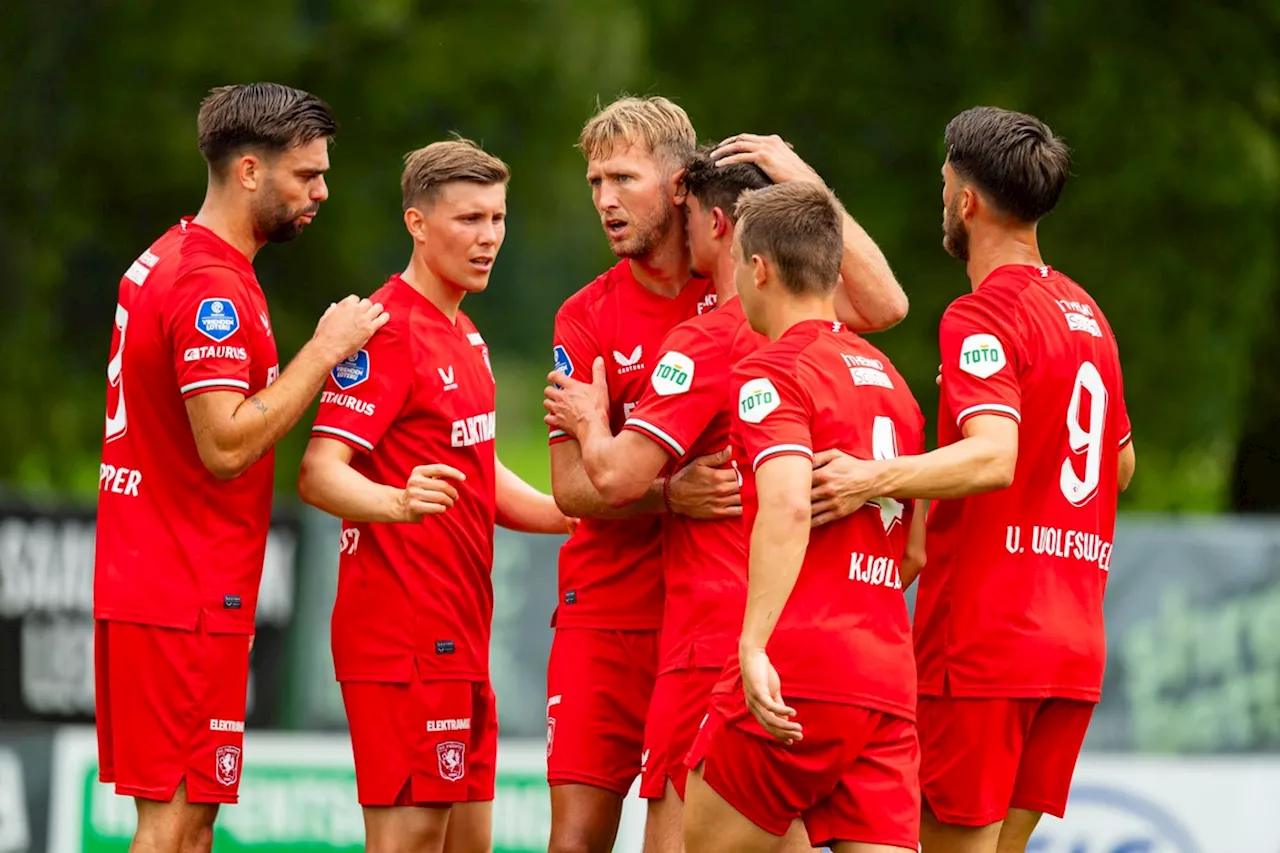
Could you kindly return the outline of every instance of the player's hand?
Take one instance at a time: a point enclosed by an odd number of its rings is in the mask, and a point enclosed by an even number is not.
[[[592,380],[590,384],[581,382],[554,370],[548,376],[549,385],[544,391],[544,407],[548,412],[543,421],[550,427],[563,430],[576,438],[581,431],[581,425],[588,422],[602,422],[607,424],[609,407],[607,380],[603,358],[597,357],[592,364]]]
[[[730,458],[730,450],[726,449],[718,453],[697,458],[671,476],[668,486],[669,503],[672,512],[698,519],[721,519],[741,516],[742,510],[737,471],[730,467],[724,467]]]
[[[400,496],[397,521],[415,524],[425,516],[442,513],[452,507],[458,498],[458,492],[450,480],[461,482],[467,479],[462,472],[444,464],[417,465],[411,473]]]
[[[567,533],[572,536],[580,522],[579,518],[569,516],[565,516],[565,524]]]
[[[802,726],[794,719],[796,711],[784,703],[781,694],[780,678],[763,649],[740,651],[740,662],[745,696],[748,708],[766,731],[786,746],[802,739]]]
[[[722,166],[738,163],[754,163],[776,184],[797,181],[811,182],[826,187],[819,174],[799,157],[791,146],[777,135],[763,136],[747,133],[727,137],[710,155],[717,165]]]
[[[935,384],[940,387],[942,383],[942,367],[941,363],[938,367],[938,372],[935,380]]]
[[[389,315],[380,303],[373,303],[368,299],[362,299],[354,295],[350,295],[339,302],[331,304],[318,323],[313,340],[319,346],[329,362],[335,365],[358,352],[377,330],[389,320]]]
[[[815,454],[811,494],[812,508],[812,527],[818,527],[852,514],[872,499],[880,496],[876,494],[879,469],[878,463],[854,458],[838,450],[832,449]]]

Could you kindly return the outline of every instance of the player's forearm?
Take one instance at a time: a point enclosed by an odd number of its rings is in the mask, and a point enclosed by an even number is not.
[[[798,578],[809,541],[810,529],[810,506],[807,501],[782,499],[767,503],[767,498],[762,496],[760,508],[751,533],[747,601],[740,644],[740,650],[764,649]]]
[[[609,504],[589,480],[577,449],[577,442],[566,442],[552,446],[552,489],[555,502],[564,515],[577,518],[617,519],[664,512],[663,488],[661,479],[653,481],[642,498],[624,507],[616,508]]]
[[[892,327],[904,319],[908,311],[908,298],[893,273],[882,251],[862,227],[846,212],[844,216],[844,250],[842,255],[840,292],[836,298],[837,317],[854,331],[879,331]]]
[[[912,519],[900,568],[902,587],[905,590],[909,588],[926,564],[927,560],[926,541],[926,523],[928,500],[915,500]]]
[[[552,534],[567,532],[567,524],[565,516],[552,497],[541,492],[524,481],[498,461],[496,465],[496,519],[499,526],[520,532]]]
[[[614,510],[624,508],[643,498],[653,482],[653,472],[645,472],[633,463],[628,465],[625,450],[625,434],[614,436],[606,424],[583,424],[578,437],[583,459],[583,466],[592,485],[607,505]]]
[[[298,485],[299,494],[305,502],[329,514],[348,521],[389,523],[399,521],[405,490],[373,482],[347,464],[335,459],[324,458],[318,459],[308,453],[304,457],[300,471]]]
[[[259,459],[295,426],[322,388],[332,364],[313,344],[307,344],[271,385],[240,403],[222,429],[217,430],[214,436],[221,471],[214,471],[220,475],[237,476]]]
[[[906,456],[882,461],[873,494],[901,499],[918,498],[953,499],[1005,488],[1012,483],[1016,466],[1017,448],[1004,446],[984,436],[972,436],[922,455]]]

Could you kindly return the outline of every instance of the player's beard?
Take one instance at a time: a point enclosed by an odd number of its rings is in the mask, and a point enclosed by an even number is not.
[[[969,235],[960,212],[960,193],[953,197],[952,203],[945,208],[943,228],[944,233],[943,246],[948,253],[961,262],[969,262]]]
[[[305,225],[298,218],[309,213],[314,214],[318,209],[318,203],[312,203],[292,211],[273,189],[268,187],[260,201],[255,201],[253,211],[255,230],[271,243],[284,243],[292,240],[300,234]]]
[[[675,209],[670,204],[664,204],[654,216],[642,221],[632,221],[633,235],[626,239],[613,245],[613,250],[619,258],[645,258],[652,254],[658,245],[670,232],[677,222]]]

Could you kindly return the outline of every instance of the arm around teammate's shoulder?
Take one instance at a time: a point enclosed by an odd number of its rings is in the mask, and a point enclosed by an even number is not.
[[[249,397],[235,391],[214,390],[186,398],[186,405],[196,445],[202,462],[219,479],[228,480],[240,475],[259,459],[295,425],[322,387],[326,377],[335,365],[360,349],[389,318],[382,306],[350,295],[341,302],[330,306],[320,320],[314,335],[274,383]]]

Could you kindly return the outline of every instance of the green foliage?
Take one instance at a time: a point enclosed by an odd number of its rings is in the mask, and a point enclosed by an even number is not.
[[[564,298],[612,262],[588,199],[575,137],[597,102],[626,91],[666,93],[684,105],[707,140],[743,130],[781,133],[818,169],[884,249],[913,301],[911,315],[900,327],[877,338],[917,391],[926,413],[936,409],[936,325],[944,306],[968,285],[962,269],[939,248],[941,136],[947,118],[975,102],[1029,110],[1046,119],[1074,147],[1076,176],[1040,234],[1046,258],[1094,292],[1120,337],[1140,464],[1126,507],[1207,511],[1224,507],[1235,447],[1247,412],[1259,341],[1277,334],[1277,209],[1280,198],[1280,2],[1252,4],[1248,12],[1207,4],[976,0],[919,14],[912,4],[742,1],[728,11],[675,0],[594,4],[558,0],[497,0],[480,6],[384,0],[229,0],[216,8],[141,0],[121,5],[19,0],[7,6],[0,38],[0,85],[6,115],[0,126],[0,264],[11,298],[0,331],[0,479],[28,491],[93,492],[99,449],[111,312],[120,273],[169,224],[198,207],[206,178],[193,141],[195,108],[208,87],[269,78],[313,90],[333,103],[342,127],[332,154],[331,199],[299,241],[263,250],[258,262],[283,357],[297,351],[325,304],[349,292],[368,293],[407,262],[408,245],[399,218],[398,175],[402,153],[456,131],[482,142],[512,165],[509,236],[488,293],[466,304],[501,361],[500,452],[511,467],[545,487],[546,458],[539,401],[554,311]],[[296,430],[281,449],[279,486],[290,493],[305,430]]]

